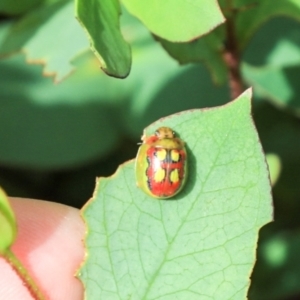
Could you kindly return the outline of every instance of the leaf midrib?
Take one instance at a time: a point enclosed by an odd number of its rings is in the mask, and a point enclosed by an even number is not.
[[[149,292],[159,273],[165,263],[169,253],[172,248],[173,244],[182,228],[183,224],[185,224],[185,221],[182,221],[176,232],[171,240],[168,244],[167,250],[162,261],[157,269],[153,274],[151,279],[143,296],[142,299],[146,300]],[[190,209],[188,210],[184,219],[182,220],[187,220],[188,216],[192,212],[195,205],[199,200],[200,197],[203,193],[203,188],[215,166],[218,159],[220,155],[220,150],[218,150],[218,152],[214,160],[214,162],[207,175],[199,192],[198,196],[194,197],[197,199],[193,201],[193,202]],[[237,119],[238,118],[231,118],[232,121],[230,126],[228,130],[228,132],[230,132],[232,127]],[[222,145],[224,144],[228,137],[227,133],[222,142],[218,147],[218,149],[221,149]],[[237,114],[238,116],[238,111]],[[161,209],[161,204],[160,207]]]

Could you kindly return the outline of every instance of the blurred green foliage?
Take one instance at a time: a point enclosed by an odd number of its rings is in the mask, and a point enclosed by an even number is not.
[[[91,52],[84,32],[74,18],[72,2],[64,0],[32,1],[20,6],[12,1],[2,1],[0,7],[0,184],[11,196],[39,198],[56,201],[79,207],[91,196],[96,176],[107,176],[112,174],[120,163],[135,156],[143,128],[159,118],[188,109],[210,107],[230,102],[226,71],[222,58],[222,48],[226,34],[222,24],[203,38],[184,44],[166,42],[162,37],[153,37],[141,23],[122,8],[121,30],[132,51],[132,63],[130,75],[124,80],[108,77],[99,70],[98,62]],[[253,115],[265,152],[274,154],[280,162],[281,170],[274,170],[278,178],[273,190],[275,213],[275,222],[264,227],[261,234],[257,263],[253,274],[249,300],[272,300],[295,299],[300,298],[300,263],[299,259],[300,217],[300,126],[299,117],[300,95],[299,83],[300,69],[300,0],[277,1],[263,0],[256,2],[244,0],[235,0],[237,34],[242,58],[241,69],[246,84],[254,87]],[[225,17],[229,14],[226,5],[227,1],[219,1]],[[174,57],[186,65],[181,66],[163,49],[161,45]]]

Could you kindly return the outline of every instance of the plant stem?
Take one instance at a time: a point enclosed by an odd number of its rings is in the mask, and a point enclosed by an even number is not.
[[[240,71],[240,58],[238,46],[235,31],[235,16],[236,12],[232,7],[231,9],[230,1],[228,1],[228,8],[230,12],[225,24],[227,37],[224,54],[223,57],[226,64],[228,68],[229,76],[229,85],[232,99],[236,98],[244,91],[244,87]]]
[[[45,300],[46,298],[42,293],[26,269],[20,261],[9,248],[4,254],[3,256],[16,272],[19,276],[21,279],[23,283],[27,288],[30,293],[35,300]]]

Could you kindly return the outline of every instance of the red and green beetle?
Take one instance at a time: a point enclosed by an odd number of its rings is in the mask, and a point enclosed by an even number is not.
[[[185,183],[187,175],[187,155],[184,143],[181,139],[176,136],[173,130],[167,127],[159,127],[156,131],[154,135],[148,137],[144,136],[141,138],[143,142],[139,149],[136,159],[136,164],[135,168],[137,184],[145,193],[155,198],[164,199],[172,197],[181,191]]]

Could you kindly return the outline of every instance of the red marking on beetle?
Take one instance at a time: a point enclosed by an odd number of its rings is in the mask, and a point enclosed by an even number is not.
[[[150,191],[157,197],[166,197],[174,195],[181,186],[184,176],[184,167],[186,156],[185,151],[180,149],[166,149],[167,154],[165,160],[159,160],[156,155],[158,148],[154,147],[150,147],[147,151],[147,155],[148,167],[146,170],[146,175],[148,179],[147,183]],[[155,174],[159,169],[163,169],[165,172],[165,176],[163,180],[158,182],[154,180]],[[170,178],[171,174],[173,170],[178,170],[179,177],[176,182],[172,182]],[[171,158],[171,151],[175,151],[179,153],[179,159],[177,162],[173,162]]]

